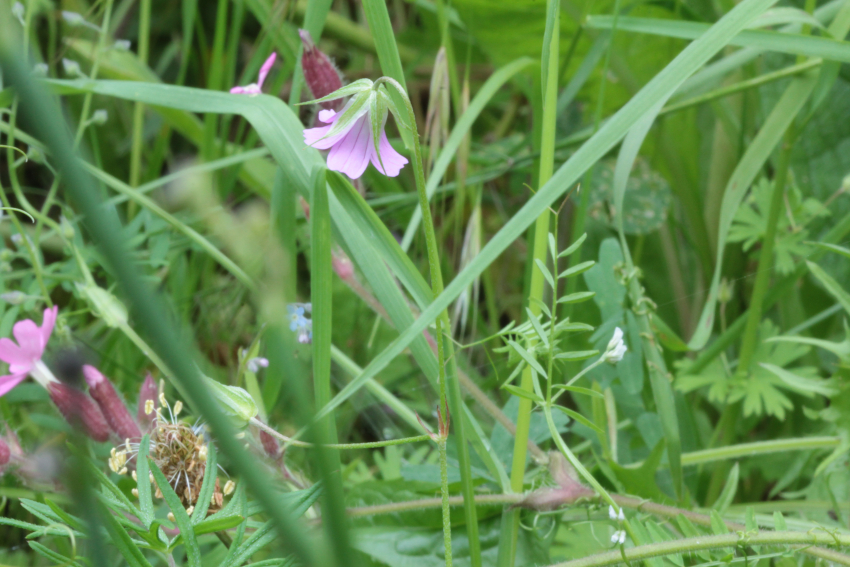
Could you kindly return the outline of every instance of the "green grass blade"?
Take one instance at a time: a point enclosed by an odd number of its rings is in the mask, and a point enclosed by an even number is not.
[[[198,500],[191,516],[192,523],[197,526],[205,520],[207,516],[207,512],[211,503],[211,498],[214,492],[216,480],[218,475],[217,466],[217,453],[214,443],[207,443],[207,458],[205,466],[205,473],[201,488],[199,493]]]
[[[373,377],[399,354],[459,296],[484,270],[534,222],[538,215],[575,183],[590,165],[605,155],[660,98],[667,98],[680,86],[689,75],[708,61],[754,18],[773,4],[773,0],[743,0],[701,37],[686,48],[619,111],[600,128],[598,132],[564,163],[549,181],[514,215],[469,264],[421,314],[415,323],[404,332],[367,365],[362,375],[350,384],[349,396],[368,379]],[[330,411],[344,401],[346,388],[319,413]]]
[[[138,455],[136,465],[136,472],[138,480],[137,485],[139,504],[141,513],[140,518],[146,527],[150,528],[151,523],[155,517],[151,486],[148,480],[149,476],[149,468],[147,459],[142,457],[149,455],[150,436],[145,434],[139,444]]]
[[[192,567],[201,567],[200,547],[194,532],[191,520],[180,499],[169,484],[168,480],[151,457],[145,456],[149,463],[150,471],[153,475],[156,483],[174,517],[176,525],[180,528],[181,538],[186,550],[187,560]],[[139,482],[146,482],[142,478]]]
[[[491,75],[481,87],[469,104],[468,108],[457,121],[445,145],[436,159],[426,185],[426,192],[430,200],[435,192],[464,139],[483,110],[499,89],[511,78],[534,62],[531,58],[521,58],[504,66]],[[406,229],[401,244],[402,250],[408,251],[422,219],[422,213],[420,209],[416,208]]]
[[[728,43],[738,46],[811,57],[818,57],[828,60],[850,63],[850,43],[829,38],[761,30],[745,30],[735,37]],[[708,24],[675,20],[666,20],[647,18],[621,17],[617,25],[621,30],[693,40],[699,37],[709,28]],[[588,20],[588,26],[598,29],[610,29],[613,24],[612,16],[590,16]]]

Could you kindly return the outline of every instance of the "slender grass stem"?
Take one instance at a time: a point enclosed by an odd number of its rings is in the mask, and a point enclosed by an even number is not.
[[[420,442],[421,441],[430,441],[431,437],[427,434],[418,436],[374,442],[340,444],[342,443],[330,443],[323,445],[330,449],[348,450],[369,449]],[[275,438],[284,442],[286,446],[293,446],[303,448],[313,448],[317,446],[312,443],[302,441],[283,435],[261,421],[255,418],[251,420],[251,424],[268,433]]]
[[[129,185],[137,188],[141,180],[141,168],[144,128],[144,104],[140,102],[135,102],[133,112],[132,137],[130,163]],[[138,58],[141,65],[147,65],[149,53],[151,17],[151,0],[139,0],[139,25]],[[135,210],[135,203],[131,201],[128,206],[129,216],[134,216]]]
[[[101,58],[103,53],[106,48],[106,40],[109,34],[113,5],[113,0],[106,0],[104,15],[93,60],[90,76],[92,80],[96,79],[98,74]],[[83,104],[74,140],[74,147],[78,146],[86,129],[92,102],[93,93],[89,92],[84,95]]]

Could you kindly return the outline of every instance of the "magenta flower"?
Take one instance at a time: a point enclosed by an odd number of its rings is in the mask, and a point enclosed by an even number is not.
[[[17,322],[13,328],[13,334],[18,344],[8,338],[0,338],[0,360],[9,364],[9,375],[0,376],[0,397],[8,392],[30,375],[46,388],[52,383],[58,381],[41,359],[54,327],[59,307],[55,306],[44,310],[42,326],[38,327],[32,320],[25,320]]]
[[[274,51],[264,63],[259,71],[257,83],[250,84],[244,87],[238,86],[231,88],[230,93],[233,94],[240,94],[257,95],[262,93],[261,89],[265,80],[271,69],[276,59],[276,54]]]
[[[397,152],[389,143],[384,128],[386,116],[381,117],[380,134],[380,142],[376,148],[375,139],[371,122],[371,112],[365,112],[335,133],[331,133],[335,122],[347,112],[345,107],[342,112],[338,113],[332,110],[323,110],[319,112],[319,121],[330,125],[304,130],[304,138],[307,145],[322,150],[331,149],[328,155],[327,164],[329,169],[342,172],[352,179],[357,179],[363,174],[370,161],[382,173],[390,177],[396,177],[408,160]]]

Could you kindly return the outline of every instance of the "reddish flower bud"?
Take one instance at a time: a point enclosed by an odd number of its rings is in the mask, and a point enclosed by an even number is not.
[[[51,399],[69,423],[75,426],[80,425],[86,434],[97,442],[104,442],[109,438],[110,430],[100,409],[85,393],[61,383],[54,382],[49,384],[49,392]]]
[[[158,406],[158,389],[155,381],[151,375],[148,373],[140,389],[138,404],[137,417],[138,422],[145,431],[149,431],[156,418],[156,410]],[[145,412],[149,400],[152,403],[153,411]]]
[[[341,279],[345,281],[352,277],[354,271],[352,263],[345,253],[341,251],[334,251],[332,254],[332,265],[333,269]]]
[[[264,430],[260,430],[260,440],[265,451],[270,457],[275,458],[279,456],[280,451],[280,447],[278,441],[272,436]]]
[[[8,445],[4,439],[0,438],[0,471],[4,467],[10,462],[11,456],[11,451]]]
[[[314,44],[310,35],[306,30],[298,30],[303,46],[302,66],[306,84],[316,99],[324,97],[343,87],[340,72],[329,58]],[[340,99],[318,103],[322,109],[339,110],[342,106],[344,101]]]
[[[142,438],[139,427],[133,419],[124,402],[120,397],[109,380],[93,366],[83,365],[83,373],[90,388],[89,392],[91,396],[97,403],[108,424],[121,440]]]

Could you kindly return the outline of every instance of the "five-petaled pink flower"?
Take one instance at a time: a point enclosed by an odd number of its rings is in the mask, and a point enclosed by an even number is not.
[[[250,84],[244,87],[238,86],[231,88],[230,93],[235,94],[240,94],[257,95],[262,93],[261,89],[265,80],[271,69],[276,59],[276,54],[274,51],[264,63],[259,71],[257,83]]]
[[[345,108],[339,114],[332,110],[323,110],[318,113],[319,121],[330,125],[304,130],[304,138],[307,145],[322,150],[330,149],[327,161],[328,169],[342,172],[352,179],[357,179],[363,174],[370,161],[382,173],[390,177],[396,177],[408,160],[397,152],[390,144],[382,124],[380,129],[381,135],[378,151],[375,150],[374,135],[370,123],[370,113],[365,113],[336,134],[328,136],[334,122],[345,112]]]
[[[46,387],[52,382],[58,382],[52,373],[41,360],[43,353],[52,333],[59,308],[55,306],[44,310],[42,326],[38,327],[33,320],[23,320],[16,323],[13,328],[13,333],[17,343],[8,338],[0,338],[0,360],[9,364],[9,375],[0,376],[0,397],[8,392],[30,375]]]

